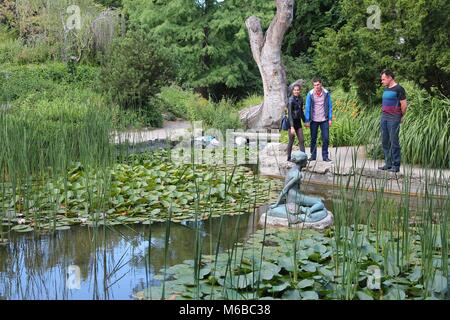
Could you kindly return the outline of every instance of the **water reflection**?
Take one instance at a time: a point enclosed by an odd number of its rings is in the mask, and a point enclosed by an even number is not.
[[[0,297],[7,299],[132,299],[132,294],[156,282],[153,278],[164,266],[166,223],[149,226],[138,225],[109,228],[99,228],[95,233],[93,228],[81,227],[74,227],[66,231],[59,231],[55,235],[19,234],[11,233],[11,241],[5,246],[0,246]],[[230,247],[234,241],[242,241],[254,232],[257,215],[244,215],[212,219],[200,222],[198,232],[202,240],[203,254],[214,254],[220,233],[219,251],[222,252]],[[194,240],[197,232],[192,222],[183,224],[171,224],[167,262],[168,266],[194,259]]]

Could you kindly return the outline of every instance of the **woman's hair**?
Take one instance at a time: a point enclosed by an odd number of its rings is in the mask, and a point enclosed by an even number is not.
[[[293,91],[297,86],[301,91],[301,87],[302,87],[300,84],[297,84],[293,85],[291,92],[293,92]]]

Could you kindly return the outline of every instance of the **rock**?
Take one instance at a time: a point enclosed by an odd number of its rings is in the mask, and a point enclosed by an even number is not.
[[[332,164],[330,162],[316,161],[310,161],[307,166],[307,171],[308,171],[321,174],[326,174],[326,173],[331,171]]]
[[[334,220],[333,215],[329,210],[328,215],[323,219],[319,221],[307,223],[308,222],[302,223],[292,224],[290,228],[297,228],[301,229],[303,228],[308,229],[323,230],[328,227],[332,225]],[[264,226],[264,225],[272,227],[289,227],[288,219],[286,218],[270,217],[263,213],[260,218],[259,223],[260,226]],[[266,219],[266,215],[267,217],[267,222]]]
[[[361,168],[357,168],[356,171],[357,174],[361,174],[363,176],[381,179],[387,178],[388,179],[398,179],[403,177],[403,175],[401,172],[395,173],[375,169]]]

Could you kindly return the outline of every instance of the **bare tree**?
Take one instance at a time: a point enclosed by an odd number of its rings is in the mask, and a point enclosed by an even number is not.
[[[262,104],[245,109],[240,112],[241,121],[244,121],[249,128],[278,128],[283,110],[287,103],[286,84],[286,76],[284,67],[281,60],[281,47],[283,38],[285,33],[290,26],[292,21],[294,0],[276,0],[277,12],[264,36],[259,18],[252,16],[246,20],[246,25],[249,35],[251,48],[254,59],[258,66],[262,78],[264,91],[264,100]]]

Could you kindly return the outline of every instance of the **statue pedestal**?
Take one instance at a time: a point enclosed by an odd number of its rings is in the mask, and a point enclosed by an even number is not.
[[[303,228],[310,229],[323,230],[333,224],[333,214],[328,210],[328,215],[323,219],[319,221],[315,222],[305,222],[301,223],[291,224],[291,228],[297,228],[301,229]],[[266,212],[261,215],[259,222],[260,227],[265,225],[271,227],[289,227],[288,219],[287,218],[274,217],[269,215],[268,216]]]

